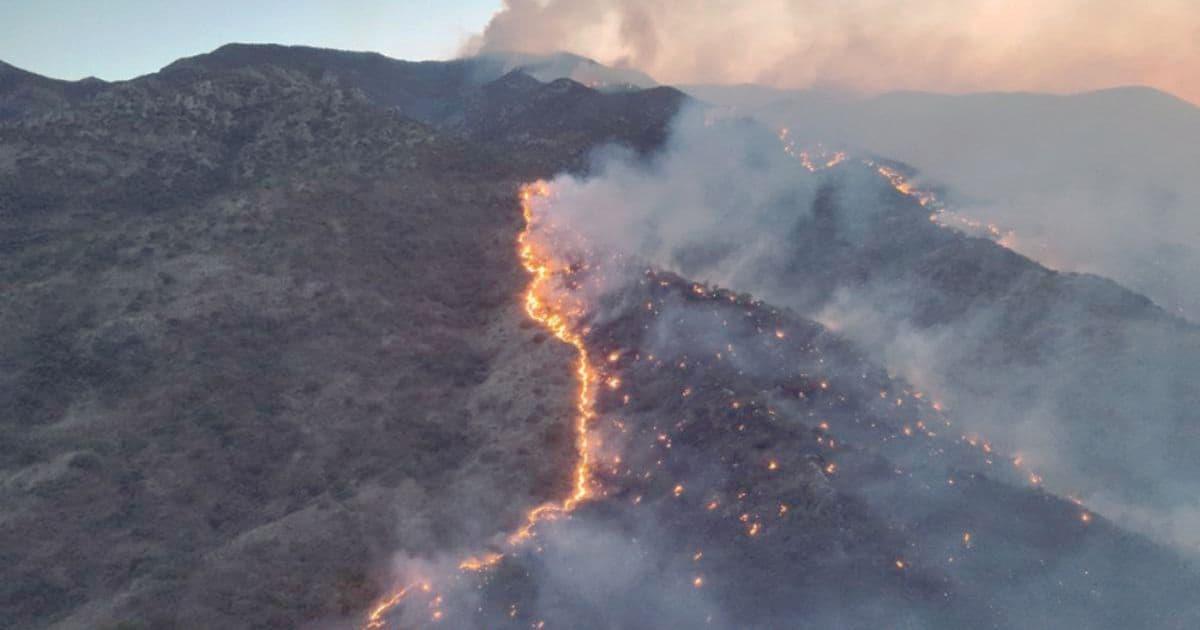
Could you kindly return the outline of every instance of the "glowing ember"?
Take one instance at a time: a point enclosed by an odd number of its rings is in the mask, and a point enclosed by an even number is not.
[[[467,571],[480,571],[492,566],[501,560],[503,555],[498,553],[491,552],[468,558],[459,563],[459,569]]]
[[[384,623],[383,616],[402,601],[411,587],[405,587],[398,590],[386,599],[379,603],[370,613],[366,624],[364,628],[371,630],[382,628]]]

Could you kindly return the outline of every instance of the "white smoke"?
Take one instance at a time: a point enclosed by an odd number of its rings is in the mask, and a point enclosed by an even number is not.
[[[942,91],[1019,90],[1075,91],[1135,84],[1151,85],[1200,100],[1195,68],[1200,67],[1200,14],[1192,0],[1147,0],[1138,4],[1116,0],[928,0],[918,3],[901,0],[662,0],[651,3],[628,0],[506,0],[504,7],[466,47],[468,53],[512,50],[533,53],[574,52],[611,65],[630,65],[669,83],[755,83],[787,88],[830,86],[870,92],[906,89]]]
[[[1049,275],[1021,262],[1041,282],[1053,282],[1052,313],[1029,313],[1018,301],[1037,295],[1020,282],[994,303],[975,301],[957,318],[932,328],[914,321],[912,297],[928,290],[921,276],[900,276],[913,285],[858,284],[850,279],[864,264],[875,273],[895,263],[889,260],[829,260],[831,279],[814,252],[851,250],[881,209],[880,189],[887,187],[866,168],[831,174],[831,180],[806,172],[767,130],[734,120],[712,125],[701,112],[687,111],[680,116],[664,154],[648,163],[618,151],[601,154],[588,180],[564,175],[555,182],[555,220],[582,234],[598,252],[618,252],[699,281],[709,281],[805,312],[847,336],[891,371],[941,398],[964,432],[981,434],[1010,456],[1019,455],[1056,493],[1083,498],[1127,525],[1184,548],[1197,549],[1187,526],[1199,506],[1194,496],[1200,477],[1186,455],[1197,445],[1186,429],[1197,416],[1186,383],[1200,372],[1200,335],[1186,324],[1115,317],[1095,309],[1137,309],[1137,298],[1102,280]],[[1000,335],[1010,344],[1039,344],[1019,363],[987,357]],[[836,218],[816,216],[823,185],[837,185]],[[808,240],[822,221],[836,221],[835,244]],[[1010,317],[1035,317],[1037,329],[1014,331]],[[987,282],[967,276],[963,282]]]

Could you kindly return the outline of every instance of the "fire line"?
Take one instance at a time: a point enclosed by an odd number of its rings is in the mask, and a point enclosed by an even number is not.
[[[528,512],[522,525],[507,537],[506,544],[512,549],[535,537],[534,529],[540,522],[559,519],[593,496],[591,444],[588,433],[596,414],[594,393],[597,376],[582,334],[576,329],[567,304],[553,295],[554,270],[567,268],[549,253],[538,247],[531,238],[535,220],[533,212],[534,198],[549,196],[549,186],[543,181],[521,186],[520,195],[524,226],[517,239],[518,253],[523,267],[530,276],[524,299],[526,314],[560,341],[573,347],[576,353],[575,370],[579,384],[574,425],[577,460],[573,473],[573,486],[570,494],[562,500],[543,503]],[[414,590],[431,591],[429,582],[419,580],[395,590],[377,603],[370,612],[362,629],[377,630],[385,627],[387,616]],[[490,569],[504,558],[504,553],[489,552],[464,558],[457,567],[463,571],[478,572]],[[435,607],[432,617],[435,622],[441,619],[441,610]],[[440,603],[440,595],[434,601]]]

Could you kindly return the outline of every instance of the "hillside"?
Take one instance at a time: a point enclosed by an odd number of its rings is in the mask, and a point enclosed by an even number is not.
[[[84,101],[107,87],[105,83],[97,79],[87,79],[76,82],[63,81],[51,79],[25,71],[0,61],[0,121],[21,116],[28,112],[47,109]]]
[[[0,425],[3,466],[0,611],[16,627],[101,627],[131,618],[146,626],[291,626],[316,616],[356,613],[371,602],[394,549],[426,550],[465,544],[516,521],[526,505],[560,492],[572,444],[560,419],[567,411],[566,353],[527,323],[517,301],[526,281],[513,245],[521,221],[513,190],[522,181],[579,162],[590,147],[618,139],[645,147],[671,116],[671,93],[619,96],[626,123],[614,126],[609,98],[581,87],[530,83],[526,93],[466,89],[452,107],[511,113],[440,129],[421,121],[423,100],[458,80],[459,64],[419,65],[333,51],[235,46],[174,64],[155,75],[106,87],[84,102],[38,101],[0,128],[0,228],[3,242]],[[48,89],[34,75],[19,75],[9,94]],[[562,126],[531,128],[529,121],[551,110]],[[394,93],[377,91],[392,81],[408,87]],[[637,106],[637,98],[656,99],[657,108]]]

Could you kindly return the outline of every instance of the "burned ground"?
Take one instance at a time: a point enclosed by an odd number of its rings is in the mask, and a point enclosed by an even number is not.
[[[1028,471],[989,445],[961,437],[952,421],[909,385],[874,366],[850,345],[811,321],[744,296],[692,283],[671,274],[649,271],[603,300],[586,339],[598,365],[600,387],[593,429],[596,495],[565,518],[542,522],[531,542],[490,571],[432,578],[430,594],[413,596],[395,618],[420,628],[432,619],[458,627],[683,627],[697,625],[762,628],[828,624],[846,627],[958,628],[963,627],[1191,627],[1200,617],[1200,610],[1179,603],[1200,583],[1200,574],[1165,549],[1126,533],[1076,503],[1048,494],[1028,479]]]

